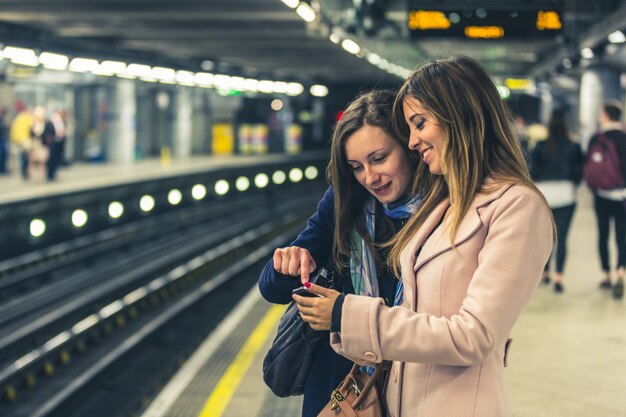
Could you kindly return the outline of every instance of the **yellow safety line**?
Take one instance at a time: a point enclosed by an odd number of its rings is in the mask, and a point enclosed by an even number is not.
[[[205,404],[199,417],[221,417],[236,390],[260,349],[263,347],[268,337],[274,330],[277,322],[285,311],[286,306],[282,305],[274,305],[268,311],[250,336],[220,380]]]

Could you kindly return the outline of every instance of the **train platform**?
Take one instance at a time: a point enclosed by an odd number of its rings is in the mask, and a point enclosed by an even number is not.
[[[271,163],[292,159],[304,158],[314,154],[321,154],[325,151],[313,151],[295,155],[276,154],[258,155],[201,156],[167,160],[165,161],[157,158],[141,160],[126,164],[102,163],[77,163],[61,169],[57,172],[57,177],[54,181],[48,182],[38,179],[25,180],[16,172],[0,177],[0,205],[7,203],[21,201],[44,196],[84,190],[89,190],[117,185],[204,172],[229,167],[252,167],[263,162]]]
[[[600,271],[596,250],[596,230],[590,192],[581,187],[576,211],[569,237],[569,251],[565,274],[565,292],[557,295],[550,286],[540,284],[513,331],[514,340],[506,373],[515,417],[626,417],[626,305],[624,300],[614,300],[608,292],[599,289]],[[284,307],[270,305],[262,299],[255,286],[251,289],[225,321],[221,323],[189,358],[143,411],[141,417],[272,417],[300,415],[301,397],[283,399],[275,397],[263,383],[261,371],[263,358],[275,334],[276,326]]]

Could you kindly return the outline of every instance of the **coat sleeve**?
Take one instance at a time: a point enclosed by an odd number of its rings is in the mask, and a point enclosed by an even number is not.
[[[428,363],[458,366],[470,366],[478,363],[508,336],[513,326],[537,285],[546,261],[552,249],[553,237],[551,217],[548,208],[534,191],[527,190],[506,199],[507,192],[499,200],[491,218],[483,227],[489,227],[484,244],[478,253],[478,265],[473,274],[467,293],[457,314],[447,317],[415,312],[402,307],[387,308],[377,299],[348,295],[345,299],[342,311],[341,333],[332,333],[331,344],[336,351],[353,360],[362,358],[370,362],[385,360]]]
[[[334,196],[332,187],[329,187],[317,206],[317,211],[308,219],[306,227],[289,246],[297,246],[309,250],[318,268],[324,266],[330,257],[332,246],[334,227]],[[278,273],[273,266],[273,259],[269,259],[260,275],[258,284],[262,296],[269,302],[280,304],[285,304],[291,301],[291,291],[301,285],[299,279]]]

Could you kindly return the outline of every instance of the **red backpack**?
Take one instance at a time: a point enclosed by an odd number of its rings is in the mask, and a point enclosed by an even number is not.
[[[623,187],[624,183],[621,171],[619,156],[615,142],[608,139],[603,133],[599,133],[595,141],[589,147],[584,168],[584,178],[589,187],[593,189],[609,190]]]

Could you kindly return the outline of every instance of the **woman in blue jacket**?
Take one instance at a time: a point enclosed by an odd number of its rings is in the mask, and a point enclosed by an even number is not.
[[[383,298],[388,306],[399,303],[402,292],[397,280],[386,266],[387,251],[379,245],[386,242],[399,230],[410,215],[415,212],[419,203],[418,188],[413,182],[416,163],[407,145],[407,137],[398,137],[391,125],[394,93],[389,91],[374,91],[359,96],[349,105],[336,125],[333,134],[327,177],[331,185],[319,203],[315,214],[309,219],[306,227],[289,247],[277,249],[262,271],[259,281],[259,288],[265,299],[273,303],[285,304],[291,302],[292,290],[308,281],[310,274],[322,266],[335,268],[335,285],[342,292]],[[326,331],[306,380],[302,413],[303,417],[317,416],[330,399],[330,395],[349,371],[352,363],[334,352],[330,347]]]

